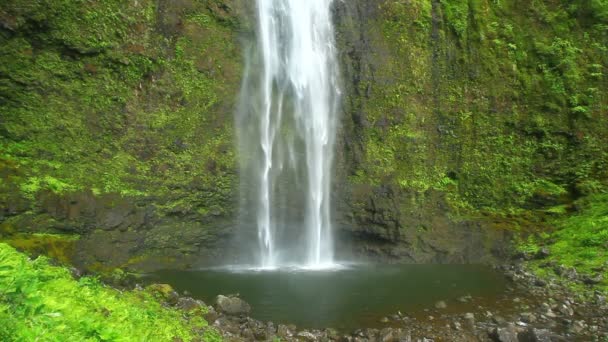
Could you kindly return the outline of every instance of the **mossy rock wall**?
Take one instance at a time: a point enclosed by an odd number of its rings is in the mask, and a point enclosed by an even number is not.
[[[509,231],[542,225],[543,216],[560,211],[562,206],[579,197],[606,190],[608,183],[608,97],[605,90],[608,86],[608,3],[600,1],[492,1],[488,0],[372,1],[337,2],[336,17],[345,91],[339,161],[340,170],[338,202],[341,214],[340,231],[362,241],[365,249],[382,250],[381,254],[417,261],[462,261],[480,259],[473,252],[495,254],[497,245],[480,243],[505,228]]]
[[[127,264],[136,256],[149,256],[178,260],[188,259],[210,240],[217,240],[216,230],[230,228],[235,212],[236,172],[232,118],[241,76],[241,52],[237,36],[241,25],[238,4],[227,1],[78,1],[26,1],[8,0],[0,5],[0,216],[4,233],[17,231],[80,234],[87,237],[78,241],[88,248],[83,255],[88,263],[97,261],[115,266]],[[106,255],[109,251],[117,252],[110,258]]]

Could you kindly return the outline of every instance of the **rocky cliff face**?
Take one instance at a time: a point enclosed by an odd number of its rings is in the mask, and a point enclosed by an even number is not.
[[[335,198],[342,212],[341,231],[363,243],[363,250],[412,261],[477,261],[500,250],[501,240],[509,231],[541,226],[545,217],[564,210],[572,199],[606,189],[607,137],[603,127],[607,125],[606,68],[606,11],[596,3],[577,2],[567,5],[545,1],[433,1],[354,1],[336,3],[336,14],[346,96],[344,105],[340,168],[340,195]]]
[[[162,260],[185,265],[220,236],[232,226],[236,177],[232,115],[241,75],[241,52],[237,37],[240,25],[238,8],[229,1],[142,1],[127,4],[120,1],[88,2],[64,1],[7,1],[0,4],[0,102],[1,108],[0,170],[2,177],[0,194],[2,231],[7,235],[23,232],[79,234],[83,263],[116,266],[140,265],[145,260]]]
[[[575,1],[565,5],[549,1],[432,0],[428,1],[354,0],[334,3],[345,96],[338,150],[335,205],[340,240],[351,242],[355,253],[415,262],[462,262],[490,260],[501,252],[512,229],[542,225],[543,216],[564,212],[572,199],[606,189],[608,176],[607,122],[608,15],[601,2]],[[242,73],[240,39],[251,39],[252,30],[245,14],[252,2],[221,0],[139,1],[125,6],[118,1],[87,3],[46,1],[38,3],[13,0],[0,4],[0,175],[1,230],[5,236],[23,233],[78,234],[76,257],[84,265],[151,269],[168,265],[185,267],[198,261],[216,257],[233,230],[239,193],[232,116]]]

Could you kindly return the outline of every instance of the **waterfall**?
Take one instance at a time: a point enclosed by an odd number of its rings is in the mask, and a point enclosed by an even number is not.
[[[245,183],[242,206],[246,223],[254,221],[257,229],[259,265],[270,268],[292,263],[309,267],[319,267],[333,263],[333,247],[330,197],[333,154],[337,120],[337,108],[339,101],[338,70],[331,17],[331,0],[257,0],[257,43],[246,54],[247,66],[245,72],[237,125],[240,143],[241,179]]]

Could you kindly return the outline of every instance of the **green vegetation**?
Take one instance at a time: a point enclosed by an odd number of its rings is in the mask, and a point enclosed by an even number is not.
[[[541,274],[551,274],[552,270],[538,267],[542,264],[562,265],[575,268],[579,274],[593,277],[599,273],[605,273],[605,269],[608,265],[608,194],[598,194],[576,202],[577,212],[569,215],[564,214],[551,221],[556,230],[552,232],[546,232],[530,236],[519,244],[520,250],[530,253],[536,253],[543,247],[548,248],[549,252],[547,259],[531,262],[535,269]],[[597,286],[608,292],[608,279],[603,279]]]
[[[0,340],[5,341],[168,341],[176,340],[189,341],[196,339],[208,341],[219,341],[219,336],[212,330],[207,328],[207,324],[202,317],[203,312],[199,309],[187,313],[164,307],[148,291],[120,291],[106,287],[94,278],[86,277],[74,280],[67,269],[50,265],[48,259],[42,257],[32,260],[5,244],[0,244]]]
[[[604,131],[608,124],[608,99],[601,90],[608,86],[605,74],[608,67],[606,36],[606,2],[578,1],[568,4],[537,0],[517,4],[511,1],[441,0],[430,6],[429,1],[412,1],[406,6],[397,0],[383,3],[379,17],[369,30],[380,29],[383,38],[372,37],[371,68],[374,74],[361,76],[358,93],[364,95],[355,103],[365,115],[365,127],[362,131],[363,160],[350,180],[357,184],[390,185],[396,189],[423,193],[430,189],[442,190],[454,208],[466,208],[469,213],[521,214],[528,209],[542,210],[569,203],[575,198],[605,190],[608,186],[608,138]]]
[[[80,236],[74,235],[40,234],[41,233],[27,234],[20,233],[12,234],[0,234],[2,241],[14,247],[31,255],[45,255],[62,264],[67,265],[72,261],[72,255],[74,251],[74,245]]]
[[[206,209],[213,205],[228,212],[235,180],[232,130],[230,125],[231,109],[238,90],[240,69],[233,22],[205,3],[185,1],[176,4],[144,0],[128,6],[122,1],[29,1],[9,0],[0,5],[0,110],[2,118],[0,133],[0,203],[9,203],[20,197],[34,203],[40,194],[46,192],[62,193],[92,190],[95,194],[118,193],[127,196],[162,196],[165,207],[171,207],[175,201],[187,199],[195,208]],[[205,190],[205,196],[193,194],[192,189]]]

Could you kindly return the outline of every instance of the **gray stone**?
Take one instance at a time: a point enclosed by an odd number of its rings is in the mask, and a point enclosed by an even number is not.
[[[242,330],[241,335],[244,339],[248,341],[252,341],[255,340],[255,336],[252,330],[253,329],[246,328]]]
[[[459,302],[463,303],[467,303],[471,301],[472,301],[472,296],[468,295],[464,296],[462,296],[457,299]]]
[[[278,337],[283,338],[292,337],[293,335],[293,331],[286,325],[284,325],[280,324],[277,329],[277,333]]]
[[[475,329],[475,317],[473,313],[466,313],[464,316],[464,323],[466,328],[471,331]]]
[[[380,331],[378,338],[379,341],[384,342],[396,342],[397,340],[394,335],[393,330],[392,328],[385,328]]]
[[[296,334],[297,337],[304,341],[311,342],[317,341],[317,339],[315,335],[308,331],[302,331]]]
[[[250,305],[241,299],[237,297],[230,297],[219,295],[216,299],[216,307],[217,311],[224,313],[228,315],[244,315],[248,314],[251,310]]]
[[[582,280],[584,284],[591,285],[595,285],[601,283],[603,280],[603,276],[600,274],[598,274],[592,277],[590,276],[585,276]]]
[[[565,316],[572,316],[574,315],[574,311],[573,310],[570,306],[566,304],[561,304],[563,305],[558,306],[558,312]]]
[[[527,312],[525,312],[520,315],[520,319],[522,322],[529,323],[533,323],[537,321],[537,319],[535,315],[531,313]]]
[[[558,335],[551,332],[550,330],[546,329],[529,328],[529,329],[519,335],[520,342],[552,342],[565,341],[565,339]]]
[[[570,328],[569,331],[575,334],[579,334],[583,332],[587,327],[586,323],[585,322],[581,320],[578,320],[574,322]]]
[[[180,309],[187,312],[194,311],[194,310],[204,308],[205,306],[203,302],[189,297],[182,297],[177,300],[177,302],[176,306]]]
[[[435,303],[435,308],[438,309],[446,309],[447,307],[447,305],[445,301],[439,301]]]
[[[548,257],[549,255],[550,257],[550,252],[548,248],[547,247],[543,247],[535,254],[535,258],[538,259],[543,259]]]
[[[497,315],[495,315],[492,317],[492,321],[496,324],[500,326],[504,325],[506,324],[506,320],[501,316]]]
[[[518,335],[518,331],[516,327],[512,324],[508,326],[503,328],[496,328],[492,331],[491,338],[496,342],[519,342]]]

